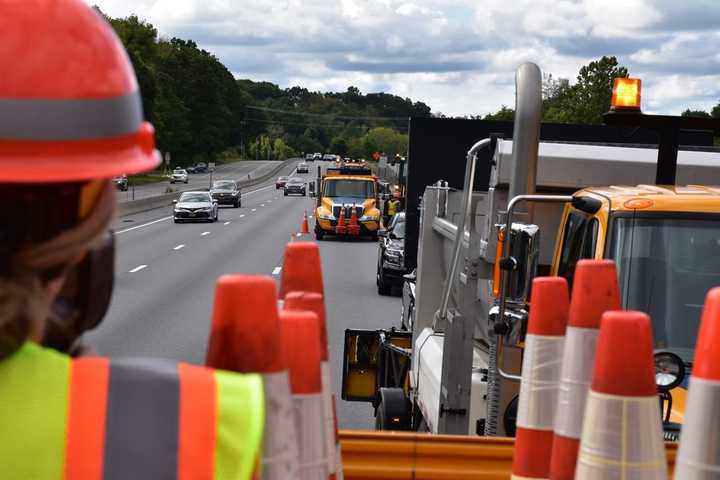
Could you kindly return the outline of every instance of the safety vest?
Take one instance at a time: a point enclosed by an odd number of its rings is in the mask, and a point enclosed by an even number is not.
[[[397,210],[397,206],[399,205],[399,201],[395,199],[393,199],[389,201],[388,210],[388,216],[392,217],[396,214]]]
[[[73,480],[128,479],[139,480],[250,479],[258,462],[264,422],[264,403],[262,380],[258,375],[244,375],[158,360],[112,360],[100,357],[71,358],[27,341],[20,350],[0,363],[0,477],[7,479],[58,479]]]

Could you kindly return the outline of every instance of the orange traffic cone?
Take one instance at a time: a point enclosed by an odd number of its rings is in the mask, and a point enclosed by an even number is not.
[[[347,233],[353,235],[359,235],[360,231],[360,227],[358,223],[357,208],[353,205],[351,212],[350,220],[347,229]]]
[[[282,480],[298,476],[298,443],[288,373],[288,364],[279,335],[280,323],[277,311],[275,281],[269,277],[238,275],[227,275],[220,278],[217,282],[206,365],[210,367],[245,373],[253,372],[262,373],[266,399],[265,426],[262,466],[262,478],[269,480]]]
[[[567,324],[569,301],[568,289],[566,279],[559,277],[540,277],[533,281],[530,313],[523,360],[517,419],[516,441],[512,469],[512,479],[548,479],[553,435],[553,422],[556,409],[565,331]]]
[[[678,455],[676,461],[674,478],[678,480],[695,479],[720,479],[720,434],[716,420],[720,417],[720,342],[720,288],[714,288],[708,294],[706,298],[696,345],[696,352],[689,384],[689,390]]]
[[[608,260],[580,260],[576,266],[564,348],[554,432],[550,472],[550,480],[574,480],[586,399],[589,389],[601,316],[606,311],[619,309],[620,305],[615,264]]]
[[[280,287],[280,298],[283,299],[288,292],[297,291],[311,292],[324,294],[322,279],[321,266],[319,248],[315,242],[299,241],[287,245],[284,256]]]
[[[316,314],[320,322],[321,360],[321,373],[323,405],[323,416],[325,428],[326,454],[328,461],[329,480],[342,480],[342,462],[337,427],[334,391],[331,379],[332,378],[329,361],[325,307],[322,294],[307,292],[289,292],[285,297],[283,309],[288,310],[299,310],[310,311]]]
[[[285,310],[280,313],[282,343],[290,365],[290,383],[295,414],[295,425],[299,435],[299,474],[296,478],[303,480],[328,480],[327,460],[325,450],[320,362],[321,356],[319,319],[316,314],[307,311]]]
[[[653,345],[650,318],[642,312],[622,311],[613,311],[603,314],[597,345],[596,359],[592,375],[592,385],[587,400],[575,479],[587,480],[626,479],[641,480],[663,480],[667,478],[667,468],[660,409],[656,390]],[[701,477],[681,477],[685,479]]]
[[[335,230],[337,234],[346,234],[347,232],[346,220],[345,215],[345,208],[341,208],[340,210],[340,214],[338,220]]]
[[[305,210],[301,229],[301,233],[304,234],[309,234],[309,228],[307,212]]]

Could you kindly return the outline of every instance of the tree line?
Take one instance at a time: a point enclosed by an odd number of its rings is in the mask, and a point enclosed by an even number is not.
[[[157,145],[160,151],[171,153],[171,165],[186,165],[200,161],[212,161],[225,158],[258,158],[283,159],[303,153],[331,153],[358,158],[369,158],[374,151],[382,151],[390,155],[405,154],[409,116],[431,116],[431,108],[426,104],[386,93],[361,93],[358,88],[351,86],[344,92],[314,92],[298,86],[284,89],[275,84],[236,78],[212,53],[200,48],[191,40],[160,37],[152,24],[133,15],[126,18],[106,18],[125,46],[138,78],[145,116],[156,128]]]

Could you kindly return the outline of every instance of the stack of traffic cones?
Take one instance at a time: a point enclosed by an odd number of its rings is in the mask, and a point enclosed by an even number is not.
[[[512,471],[512,479],[548,479],[553,435],[553,421],[555,414],[565,332],[567,324],[569,302],[567,281],[560,277],[544,277],[533,280],[530,314],[523,361],[517,420],[517,429]]]
[[[311,311],[317,315],[320,321],[321,357],[321,368],[324,424],[329,476],[331,480],[339,480],[343,478],[341,453],[337,431],[337,423],[335,415],[335,401],[329,359],[326,316],[319,250],[317,244],[310,242],[297,242],[287,246],[284,258],[283,270],[280,292],[284,301],[283,308],[287,310]]]
[[[359,235],[360,231],[360,227],[358,221],[357,212],[357,208],[353,205],[351,212],[350,220],[347,229],[347,233],[351,235]]]
[[[679,450],[675,467],[674,479],[678,480],[697,479],[720,479],[720,431],[717,426],[720,412],[720,288],[714,288],[707,294],[696,346],[696,352],[689,384],[689,390]]]
[[[595,357],[596,344],[602,315],[606,311],[619,309],[620,305],[615,264],[608,260],[580,260],[576,266],[562,363],[551,460],[550,475],[551,480],[574,480],[575,471],[585,409]]]
[[[299,434],[299,472],[297,478],[301,480],[326,480],[328,476],[328,464],[324,437],[322,392],[320,362],[321,361],[320,326],[317,315],[309,311],[285,310],[280,313],[282,346],[287,356],[290,368],[290,383],[295,414],[295,426]]]
[[[585,480],[627,479],[644,480],[665,480],[667,476],[667,464],[664,446],[661,416],[655,380],[655,368],[653,356],[653,341],[649,316],[641,312],[623,311],[612,311],[603,314],[597,345],[596,358],[592,376],[592,384],[585,411],[580,448],[575,478]],[[685,479],[710,477],[681,476]]]
[[[346,209],[342,208],[340,210],[340,214],[338,220],[335,230],[336,234],[346,234],[347,232],[346,220],[345,215],[345,210]]]
[[[295,426],[295,416],[291,399],[288,372],[288,362],[278,333],[281,327],[277,311],[275,282],[269,277],[237,275],[228,275],[220,278],[217,283],[206,365],[210,367],[245,373],[262,373],[265,390],[265,429],[262,465],[262,478],[268,480],[283,480],[298,477],[298,439]]]

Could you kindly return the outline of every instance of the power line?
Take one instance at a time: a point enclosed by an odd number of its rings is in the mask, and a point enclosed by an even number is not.
[[[286,114],[289,115],[298,115],[316,117],[331,117],[335,119],[346,120],[360,120],[383,121],[409,121],[410,117],[393,117],[371,116],[351,116],[328,114],[319,114],[315,113],[291,111],[258,106],[246,106],[247,109]]]

